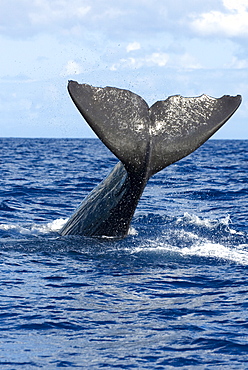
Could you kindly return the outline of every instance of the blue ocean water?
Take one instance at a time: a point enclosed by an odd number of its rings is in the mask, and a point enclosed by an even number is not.
[[[247,218],[248,210],[248,141],[209,141],[191,155],[157,174],[149,181],[135,214],[128,237],[120,241],[81,237],[59,236],[58,230],[91,189],[107,175],[117,160],[97,139],[19,139],[1,138],[0,143],[1,150],[0,163],[0,257],[1,261],[0,298],[0,369],[53,369],[57,368],[108,369],[248,369],[248,222]]]

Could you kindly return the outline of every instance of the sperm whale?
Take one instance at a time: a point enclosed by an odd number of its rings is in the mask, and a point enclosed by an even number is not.
[[[69,93],[76,106],[86,121],[100,139],[116,156],[120,160],[107,177],[86,197],[75,212],[69,219],[60,231],[60,235],[81,235],[93,237],[109,237],[122,238],[127,235],[132,218],[140,198],[149,178],[164,168],[192,153],[214,134],[234,113],[238,108],[241,102],[241,95],[233,96],[225,95],[220,98],[214,98],[207,95],[202,95],[198,97],[183,97],[179,95],[171,96],[164,100],[158,101],[150,107],[142,97],[128,90],[111,87],[96,87],[86,84],[80,84],[75,81],[69,81],[68,86]]]

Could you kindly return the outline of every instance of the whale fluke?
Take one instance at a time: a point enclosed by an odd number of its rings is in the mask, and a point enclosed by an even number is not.
[[[93,236],[104,236],[122,237],[126,235],[134,212],[140,197],[149,178],[162,169],[186,156],[195,150],[217,131],[232,115],[237,109],[241,102],[240,94],[234,97],[226,95],[218,99],[203,95],[198,97],[186,98],[179,95],[172,96],[149,107],[142,97],[130,91],[113,87],[99,88],[69,80],[68,89],[71,97],[78,109],[95,133],[102,141],[117,157],[121,161],[110,174],[83,202],[78,209],[61,230],[61,235],[74,234]]]

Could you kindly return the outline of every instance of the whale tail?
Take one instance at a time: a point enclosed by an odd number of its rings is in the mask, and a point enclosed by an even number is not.
[[[115,167],[106,179],[101,182],[85,199],[60,231],[61,235],[73,234],[91,236],[104,236],[121,238],[127,234],[131,220],[141,195],[150,176],[167,166],[191,153],[202,144],[229,119],[238,107],[241,101],[241,96],[232,97],[224,96],[218,100],[205,95],[195,98],[184,98],[180,96],[173,96],[164,101],[157,102],[150,108],[141,97],[129,91],[111,87],[99,88],[88,85],[70,81],[68,86],[69,92],[75,104],[87,122],[102,141],[121,161]]]
[[[78,83],[74,81],[69,81],[68,88],[71,97],[78,109],[95,133],[102,141],[121,161],[128,172],[145,170],[148,178],[162,169],[186,156],[198,148],[210,137],[230,118],[242,102],[240,94],[234,97],[226,95],[217,99],[206,95],[202,95],[198,97],[186,98],[179,95],[172,96],[163,101],[159,101],[150,107],[141,97],[127,90],[111,87],[100,88]]]

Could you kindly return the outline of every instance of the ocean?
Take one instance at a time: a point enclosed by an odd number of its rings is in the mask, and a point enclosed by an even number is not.
[[[248,369],[248,218],[248,140],[210,140],[189,156],[158,173],[150,180],[138,205],[128,236],[124,240],[98,239],[76,236],[59,236],[58,231],[87,194],[108,174],[117,161],[98,139],[27,139],[1,138],[0,175],[0,255],[1,262],[0,297],[0,369],[51,369],[62,368],[95,369]]]

